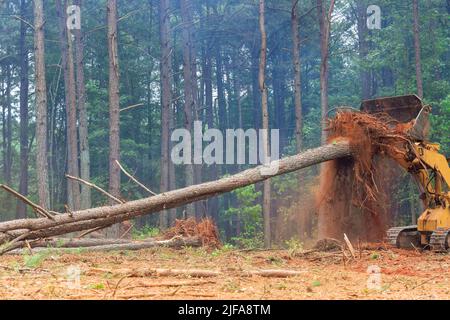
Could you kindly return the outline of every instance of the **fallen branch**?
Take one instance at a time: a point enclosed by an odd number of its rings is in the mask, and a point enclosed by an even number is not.
[[[173,296],[178,292],[176,291],[172,293],[164,293],[158,292],[152,293],[136,294],[122,295],[116,296],[116,298],[121,299],[127,300],[130,299],[142,299],[155,296]],[[187,293],[183,293],[184,295],[182,296],[202,297],[210,298],[218,296],[214,294],[191,293],[189,292]],[[91,298],[94,299],[96,298]]]
[[[98,272],[105,273],[110,273],[116,275],[122,275],[127,278],[140,277],[155,277],[159,276],[161,277],[182,276],[198,278],[210,278],[225,275],[231,275],[244,277],[257,276],[275,278],[284,278],[304,275],[306,271],[289,270],[279,269],[253,270],[244,270],[223,272],[218,270],[198,269],[169,269],[155,268],[153,269],[143,269],[135,270],[125,269],[112,271],[112,270],[99,269],[95,270],[93,269],[86,272],[85,275],[91,275]]]
[[[354,249],[353,246],[345,233],[344,234],[344,240],[353,258],[356,258],[356,254]]]
[[[0,187],[12,194],[34,209],[34,211],[42,216],[53,220],[54,219],[52,215],[46,210],[42,207],[34,203],[30,200],[21,194],[17,192],[11,188],[5,185],[1,184]]]
[[[114,201],[120,204],[126,203],[124,201],[115,197],[103,189],[90,182],[84,180],[80,178],[76,177],[66,174],[65,176],[70,179],[77,181],[86,185],[93,188],[102,193]]]
[[[139,186],[149,193],[149,194],[156,195],[156,193],[155,193],[148,188],[129,173],[122,167],[118,160],[115,160],[115,161],[118,166],[126,176],[127,176],[134,182]]]
[[[293,156],[291,156],[272,162],[279,170],[271,176],[264,175],[264,166],[260,166],[217,180],[162,193],[151,197],[124,203],[118,199],[122,203],[112,206],[106,206],[72,212],[72,217],[67,213],[54,216],[52,220],[42,218],[13,220],[0,223],[0,244],[5,243],[26,233],[25,239],[36,239],[50,237],[73,232],[103,227],[128,220],[132,218],[181,206],[227,192],[268,179],[275,176],[288,173],[333,159],[350,156],[352,152],[348,142],[343,141],[322,146]],[[98,190],[103,190],[96,186],[89,184]],[[74,180],[87,182],[78,178]]]
[[[57,239],[46,239],[28,242],[32,248],[42,247],[63,248],[71,248],[86,247],[106,245],[130,243],[130,240],[116,239],[80,239],[61,238]]]
[[[137,104],[131,105],[123,108],[118,111],[121,112],[129,110],[137,107],[142,106],[145,104],[143,103],[139,103]]]
[[[77,238],[80,239],[85,236],[96,231],[97,231],[101,230],[110,226],[111,225],[107,225],[105,226],[95,227],[95,228],[88,230],[80,234]]]
[[[170,287],[191,286],[199,286],[207,284],[214,284],[218,283],[216,281],[208,280],[195,280],[197,281],[166,282],[161,282],[146,284],[148,283],[139,283],[135,285],[130,285],[122,288],[119,290],[123,290],[139,288],[162,287]]]
[[[254,275],[264,277],[269,277],[282,278],[293,277],[297,276],[304,275],[306,271],[287,270],[277,269],[269,269],[265,270],[255,270],[245,271],[240,275],[243,276],[252,276]]]
[[[84,272],[85,275],[95,275],[99,273],[103,274],[107,273],[115,275],[121,275],[125,276],[129,278],[141,278],[161,276],[184,276],[197,278],[208,277],[206,278],[219,276],[223,273],[218,270],[196,269],[171,269],[157,268],[133,269],[122,269],[112,270],[100,268],[92,268]]]

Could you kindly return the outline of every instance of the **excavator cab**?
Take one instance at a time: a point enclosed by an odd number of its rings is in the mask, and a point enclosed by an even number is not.
[[[450,247],[450,194],[449,190],[450,184],[450,170],[448,160],[440,151],[439,144],[428,142],[428,135],[430,126],[429,117],[432,107],[423,104],[420,98],[415,95],[405,95],[407,96],[386,97],[363,101],[360,106],[361,111],[380,116],[388,115],[392,120],[392,125],[404,124],[410,141],[409,150],[402,165],[418,182],[423,193],[420,197],[425,206],[425,210],[417,220],[417,225],[390,228],[387,232],[387,241],[393,245],[400,248],[428,247],[436,251],[447,251]]]

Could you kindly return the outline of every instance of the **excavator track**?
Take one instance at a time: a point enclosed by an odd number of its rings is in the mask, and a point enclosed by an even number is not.
[[[448,238],[449,238],[450,229],[444,230],[446,229],[438,229],[431,234],[429,243],[432,250],[438,252],[446,252],[449,248]]]
[[[388,229],[386,239],[389,244],[398,248],[412,249],[412,248],[420,246],[420,235],[417,229],[417,225],[409,225],[411,226],[395,227]]]

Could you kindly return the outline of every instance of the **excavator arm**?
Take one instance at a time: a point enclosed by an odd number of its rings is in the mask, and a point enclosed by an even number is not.
[[[445,156],[439,153],[439,146],[435,144],[429,144],[422,147],[418,147],[418,150],[420,158],[428,167],[437,172],[443,181],[442,181],[447,187],[447,189],[450,188],[450,169],[449,164]]]

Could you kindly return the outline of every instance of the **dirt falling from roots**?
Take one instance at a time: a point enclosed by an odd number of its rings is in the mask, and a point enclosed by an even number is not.
[[[341,239],[344,232],[352,239],[358,238],[365,241],[381,240],[390,221],[390,195],[401,169],[396,163],[400,162],[404,158],[409,142],[405,132],[412,125],[399,123],[387,115],[380,115],[376,116],[360,112],[338,112],[334,119],[329,120],[328,127],[329,136],[328,142],[333,143],[343,140],[349,141],[354,154],[353,158],[346,158],[338,159],[322,164],[320,180],[320,186],[316,194],[316,203],[318,214],[318,239],[326,237]]]

